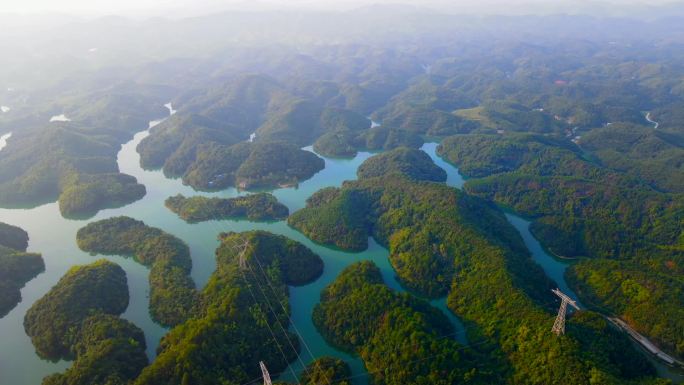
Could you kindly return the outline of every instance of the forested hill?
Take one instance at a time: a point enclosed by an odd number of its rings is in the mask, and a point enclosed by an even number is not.
[[[28,242],[29,238],[27,233],[21,228],[0,222],[0,319],[8,313],[21,301],[21,294],[20,290],[26,283],[45,270],[45,264],[40,254],[27,252]]]
[[[573,328],[562,338],[549,338],[549,325],[553,324],[552,300],[548,295],[551,284],[530,257],[516,231],[505,219],[502,212],[486,202],[438,183],[414,182],[402,176],[373,178],[347,183],[340,189],[325,189],[314,195],[308,202],[307,207],[293,214],[288,222],[314,240],[349,249],[364,250],[369,234],[389,248],[391,262],[404,286],[424,295],[435,296],[447,294],[449,308],[477,327],[477,332],[472,332],[473,337],[487,340],[493,350],[506,357],[505,363],[492,361],[497,373],[509,373],[511,381],[523,383],[589,383],[590,376],[598,376],[608,383],[650,381],[653,371],[647,361],[632,348],[627,337],[616,332],[597,314],[589,312],[573,318]],[[372,306],[347,313],[348,303],[362,307],[371,294],[354,292],[361,278],[347,279],[343,274],[339,279],[341,287],[355,287],[351,289],[336,289],[334,284],[321,294],[322,303],[314,318],[328,339],[339,345],[348,338],[363,344],[368,336],[372,345],[374,333],[363,326],[351,337],[335,323],[369,310]],[[554,351],[554,359],[539,365],[534,363],[548,351]],[[381,348],[364,346],[361,351],[365,354]],[[363,357],[368,365],[375,365],[373,356]],[[590,344],[596,355],[584,353]]]
[[[675,134],[626,124],[617,124],[592,132],[580,141],[580,147],[543,137],[510,135],[476,135],[446,138],[437,151],[460,167],[466,175],[483,178],[470,179],[464,187],[467,191],[509,207],[534,219],[531,230],[550,252],[564,257],[587,258],[569,268],[568,278],[586,302],[621,316],[638,330],[655,339],[659,345],[680,356],[684,354],[682,330],[684,309],[681,294],[684,290],[681,280],[684,248],[682,226],[684,222],[684,197],[677,186],[682,176],[675,159],[684,156],[684,150]]]
[[[323,267],[322,259],[300,244],[284,237],[258,231],[244,233],[221,234],[221,244],[216,252],[217,269],[199,294],[201,306],[196,316],[171,330],[162,343],[156,360],[141,373],[134,383],[139,385],[165,383],[242,384],[260,375],[259,361],[268,361],[270,369],[277,373],[286,368],[290,361],[295,360],[300,349],[298,337],[288,330],[290,313],[288,304],[289,292],[287,285],[302,285],[313,281],[321,274]],[[252,297],[255,287],[272,287],[272,296]],[[286,356],[281,353],[280,346],[288,346]],[[199,344],[194,342],[199,340],[212,342]],[[244,257],[245,266],[238,262]]]

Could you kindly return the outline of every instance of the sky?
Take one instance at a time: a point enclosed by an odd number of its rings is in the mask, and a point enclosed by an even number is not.
[[[486,13],[502,10],[513,10],[518,6],[532,9],[536,7],[548,9],[567,9],[568,7],[589,6],[597,1],[619,5],[637,4],[652,5],[662,5],[673,0],[476,0],[366,0],[0,0],[0,13],[60,13],[95,16],[108,15],[133,15],[138,14],[146,16],[169,16],[175,13],[188,15],[206,13],[232,9],[246,9],[251,10],[281,8],[318,8],[349,9],[377,3],[398,3],[424,6],[435,9],[446,9],[452,12],[460,10],[468,11],[479,10]]]

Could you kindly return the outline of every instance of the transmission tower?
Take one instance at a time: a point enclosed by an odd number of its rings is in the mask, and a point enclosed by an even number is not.
[[[249,246],[249,241],[243,238],[242,241],[244,242],[240,245],[233,243],[232,249],[236,252],[238,253],[238,263],[239,267],[242,271],[247,269],[247,265],[246,261],[245,256],[247,249]]]
[[[263,361],[260,361],[260,367],[262,372],[264,383],[264,385],[272,385],[272,381],[271,380],[270,375]]]
[[[565,321],[567,309],[567,305],[569,304],[575,308],[575,309],[580,310],[575,301],[562,292],[558,289],[553,289],[552,292],[558,296],[562,300],[559,311],[551,331],[558,335],[565,334]]]

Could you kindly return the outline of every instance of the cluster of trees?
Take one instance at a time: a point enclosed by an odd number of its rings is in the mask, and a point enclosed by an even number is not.
[[[653,339],[659,346],[684,358],[684,284],[680,278],[683,272],[684,261],[681,256],[643,260],[618,261],[602,259],[581,261],[570,269],[567,278],[586,302],[603,309],[612,314],[616,314],[632,325],[636,326],[637,330]]]
[[[8,313],[21,301],[21,295],[20,290],[26,283],[45,270],[44,262],[40,254],[26,252],[28,245],[28,234],[21,228],[0,222],[0,319]]]
[[[205,221],[223,219],[246,218],[252,221],[271,221],[285,219],[289,214],[289,209],[277,200],[273,195],[266,193],[257,193],[234,198],[223,199],[221,198],[209,198],[200,196],[196,196],[188,198],[180,194],[166,199],[165,206],[178,215],[186,221],[191,223]]]
[[[171,330],[161,341],[156,360],[144,370],[134,383],[138,385],[167,383],[172,384],[242,384],[260,376],[259,361],[267,362],[272,373],[282,372],[296,357],[299,351],[299,339],[288,330],[290,313],[288,301],[288,285],[302,285],[313,281],[322,274],[323,262],[319,257],[299,243],[284,237],[261,231],[253,231],[245,233],[226,233],[221,235],[221,244],[216,252],[217,268],[202,291],[198,293],[200,306],[192,318]],[[322,369],[318,375],[327,376],[328,369]]]
[[[43,385],[125,385],[135,378],[148,363],[145,351],[145,341],[143,332],[133,324],[118,317],[128,306],[129,298],[125,272],[120,266],[104,260],[100,260],[90,265],[74,267],[65,274],[54,287],[33,305],[25,315],[24,326],[39,356],[51,360],[76,360],[66,372],[45,377]]]
[[[235,185],[241,189],[260,188],[295,185],[300,181],[308,179],[325,167],[325,161],[309,151],[302,150],[292,144],[285,142],[261,142],[253,144],[253,149],[249,155],[235,172]]]
[[[423,151],[401,147],[394,150],[373,156],[362,163],[357,170],[357,175],[360,179],[378,177],[394,174],[398,174],[403,175],[413,180],[420,181],[445,182],[447,177],[446,172],[435,164],[429,156]]]
[[[148,226],[142,222],[128,217],[115,217],[88,224],[77,232],[77,245],[84,251],[100,254],[130,256],[140,263],[151,268],[149,279],[150,285],[150,313],[153,320],[165,326],[172,326],[182,323],[190,317],[198,300],[194,283],[190,276],[192,264],[188,246],[181,240],[159,229]]]
[[[667,192],[684,193],[684,132],[676,133],[644,127],[632,124],[616,123],[602,129],[593,131],[582,137],[581,142],[582,149],[588,151],[604,166],[625,173],[641,180],[658,190]]]
[[[502,213],[485,202],[438,183],[413,181],[399,174],[383,177],[369,178],[345,183],[342,188],[327,188],[316,193],[307,202],[307,207],[292,214],[287,222],[315,241],[349,250],[363,250],[368,246],[368,236],[372,236],[390,249],[390,260],[400,279],[404,285],[424,295],[437,297],[447,293],[456,270],[454,260],[473,252],[479,243],[501,242],[512,243],[516,250],[523,251],[524,247],[519,237],[506,221]],[[529,267],[535,278],[543,280],[541,271],[531,263]],[[454,242],[447,246],[446,239]]]
[[[664,348],[677,354],[682,355],[680,299],[682,270],[681,253],[684,248],[681,225],[684,220],[684,196],[676,192],[680,172],[675,160],[681,151],[675,139],[667,140],[668,134],[640,126],[617,124],[587,134],[587,141],[582,140],[583,154],[575,146],[548,137],[475,135],[447,138],[439,148],[440,154],[461,167],[467,175],[480,178],[469,180],[464,187],[468,192],[487,198],[534,218],[531,230],[550,252],[564,256],[593,258],[573,265],[568,271],[570,282],[586,302],[619,316],[643,333],[654,338]],[[600,163],[588,162],[585,158],[598,159]]]
[[[312,176],[325,167],[324,161],[311,152],[303,150],[292,144],[281,141],[261,141],[256,143],[243,142],[232,145],[226,145],[214,142],[200,143],[192,150],[197,152],[182,170],[180,174],[184,183],[200,190],[217,190],[230,186],[235,186],[243,189],[258,188],[269,188],[287,185],[293,185]],[[143,141],[141,145],[152,146]],[[144,153],[146,147],[139,150]]]
[[[321,155],[335,157],[354,157],[359,150],[377,151],[382,150],[389,150],[403,146],[405,147],[418,148],[423,144],[423,140],[419,134],[387,125],[381,125],[362,131],[357,132],[351,131],[336,131],[328,132],[319,137],[313,146],[314,150]]]
[[[321,292],[321,301],[314,310],[313,319],[316,326],[329,342],[347,351],[361,355],[374,384],[447,384],[460,383],[487,384],[503,381],[502,373],[494,374],[486,363],[478,362],[476,353],[461,346],[451,337],[453,330],[445,316],[426,302],[415,298],[409,294],[393,292],[383,282],[378,268],[371,262],[366,261],[351,265],[340,274],[335,281]]]

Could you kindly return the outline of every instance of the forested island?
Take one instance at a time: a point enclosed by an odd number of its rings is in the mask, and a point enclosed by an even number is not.
[[[80,249],[91,253],[110,255],[114,254],[132,257],[138,262],[150,268],[149,280],[150,284],[150,312],[153,319],[163,325],[170,326],[182,323],[193,313],[197,300],[194,283],[189,275],[192,265],[188,246],[181,240],[157,228],[151,227],[140,221],[127,217],[116,217],[91,223],[78,230],[76,241]]]
[[[237,187],[241,189],[272,188],[296,185],[300,181],[306,180],[324,168],[324,161],[312,153],[285,142],[270,142],[253,144],[244,142],[229,146],[212,143],[201,146],[198,154],[182,176],[184,183],[201,190],[216,190],[231,186]]]
[[[374,156],[366,160],[357,170],[357,175],[360,179],[384,176],[394,174],[402,175],[414,180],[422,181],[445,182],[447,177],[446,172],[437,166],[426,153],[420,150],[401,147],[396,149]]]
[[[78,176],[78,180],[62,191],[59,198],[59,205],[61,213],[67,218],[92,217],[101,209],[108,208],[129,204],[142,198],[146,193],[146,187],[136,182],[136,178],[125,174],[102,174],[91,176],[92,175]]]
[[[74,267],[64,275],[52,289],[29,309],[24,320],[24,326],[39,356],[55,361],[61,359],[74,360],[73,365],[63,373],[54,374],[45,378],[42,384],[50,385],[126,384],[136,377],[148,363],[143,332],[133,324],[118,317],[128,306],[129,297],[125,271],[116,264],[104,260],[100,260],[90,265]]]
[[[21,228],[0,222],[0,318],[4,317],[11,310],[21,301],[21,295],[20,290],[26,283],[45,270],[45,264],[40,254],[26,252],[28,245],[28,234]]]
[[[289,209],[277,200],[273,195],[266,193],[257,193],[234,198],[209,198],[198,196],[187,198],[180,194],[176,196],[167,198],[165,202],[166,207],[178,215],[184,220],[191,223],[214,220],[229,219],[247,219],[253,221],[272,221],[284,219],[289,215]]]

